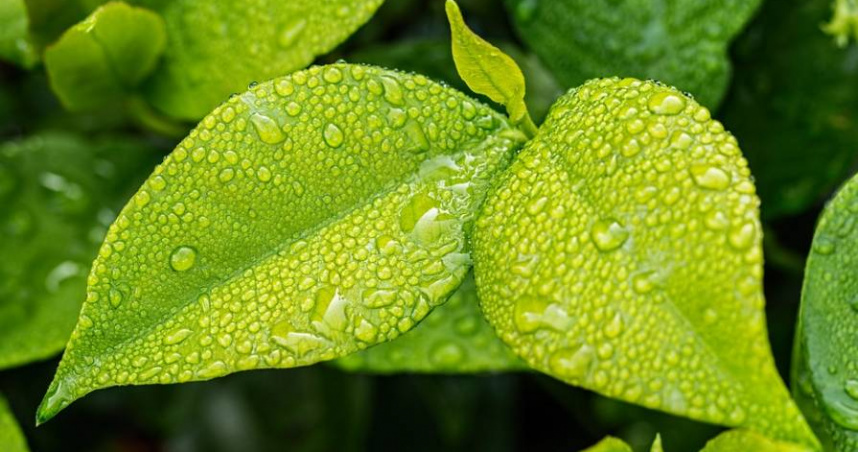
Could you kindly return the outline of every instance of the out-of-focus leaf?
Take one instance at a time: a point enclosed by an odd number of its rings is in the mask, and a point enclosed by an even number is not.
[[[858,159],[858,45],[839,50],[819,28],[829,13],[829,0],[781,0],[767,2],[756,19],[736,44],[734,61],[737,67],[733,85],[722,112],[725,126],[734,132],[740,142],[751,167],[761,199],[764,219],[798,213],[823,200],[846,178]]]
[[[0,449],[4,452],[26,452],[29,450],[25,439],[18,424],[11,411],[5,398],[0,393]]]
[[[0,59],[4,59],[28,68],[33,66],[38,60],[38,53],[29,36],[29,18],[24,0],[3,0],[0,4]]]
[[[632,448],[622,440],[611,436],[605,438],[598,443],[582,451],[583,452],[633,452]]]
[[[850,39],[858,40],[858,1],[854,0],[835,0],[834,7],[834,15],[831,21],[823,27],[826,32],[835,37],[836,43],[841,47],[845,47],[848,43]]]
[[[491,189],[476,225],[473,240],[476,281],[482,309],[497,332],[530,366],[569,383],[591,389],[611,397],[703,421],[754,429],[781,439],[816,445],[815,439],[778,375],[770,350],[763,307],[761,231],[757,199],[749,170],[735,139],[704,108],[675,89],[651,82],[615,78],[591,81],[558,99],[540,130]]]
[[[753,431],[741,429],[730,430],[719,435],[707,443],[702,452],[813,452],[814,449],[790,443],[773,440]]]
[[[693,94],[699,102],[711,108],[718,107],[728,84],[731,69],[726,53],[729,42],[741,29],[757,8],[761,0],[681,0],[670,2],[646,0],[549,0],[505,0],[521,37],[543,60],[565,86],[574,87],[591,78],[610,76],[626,76],[663,81]]]
[[[389,43],[362,48],[349,55],[348,61],[366,63],[418,73],[436,80],[442,81],[460,90],[469,90],[457,73],[450,49],[450,42],[440,40],[424,39]],[[514,44],[507,42],[501,42],[497,45],[502,51],[510,55],[519,65],[524,74],[527,94],[525,101],[535,121],[540,122],[552,104],[563,92],[554,77],[535,55],[523,51]]]
[[[344,357],[335,362],[339,367],[352,371],[379,373],[414,372],[439,373],[469,373],[518,370],[527,368],[496,335],[484,318],[479,308],[473,277],[470,273],[462,284],[444,305],[437,307],[419,324],[412,330],[395,340],[377,345],[361,352]]]
[[[51,356],[63,348],[73,328],[77,314],[85,296],[85,277],[108,225],[140,179],[142,168],[144,175],[154,164],[152,149],[127,139],[90,142],[71,135],[52,133],[0,145],[0,254],[3,258],[0,262],[0,368],[7,368]]]
[[[384,0],[246,0],[237,2],[198,0],[141,0],[134,2],[161,12],[167,24],[168,43],[161,66],[148,83],[147,91],[148,99],[163,112],[180,119],[199,119],[225,100],[232,93],[243,91],[251,82],[263,81],[301,69],[311,63],[316,56],[329,51],[344,40],[371,17]]]
[[[858,370],[855,365],[858,355],[855,339],[858,335],[858,272],[855,267],[858,256],[858,234],[855,223],[858,216],[858,177],[853,177],[826,207],[819,221],[813,240],[812,251],[807,261],[795,346],[796,355],[793,361],[794,394],[824,441],[833,445],[835,450],[847,452],[858,449]]]
[[[186,382],[211,379],[241,370],[294,367],[337,358],[396,337],[410,329],[449,297],[464,279],[471,264],[466,236],[493,176],[506,166],[525,137],[507,119],[456,91],[417,76],[367,66],[339,64],[313,68],[263,83],[221,105],[203,120],[148,179],[111,226],[88,279],[87,298],[61,364],[37,415],[43,422],[76,399],[96,389],[118,385]]]
[[[166,35],[164,20],[154,12],[141,8],[129,6],[121,2],[111,2],[100,7],[83,21],[66,31],[60,39],[45,51],[45,65],[54,91],[66,108],[75,111],[86,110],[120,100],[134,89],[155,67],[157,61],[164,50]]]
[[[650,449],[650,452],[664,452],[664,451],[660,434],[657,434],[655,439]]]
[[[487,96],[493,101],[505,107],[513,123],[522,126],[530,136],[536,134],[536,128],[531,119],[524,101],[525,93],[525,81],[522,72],[514,60],[499,49],[471,31],[464,22],[460,9],[454,0],[447,0],[445,5],[452,36],[452,54],[458,73],[473,92]]]

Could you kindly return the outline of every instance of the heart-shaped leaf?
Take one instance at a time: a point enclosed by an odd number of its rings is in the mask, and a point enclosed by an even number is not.
[[[0,261],[0,370],[51,356],[62,349],[71,333],[85,293],[86,273],[108,226],[123,203],[141,181],[141,171],[149,171],[155,164],[156,157],[149,147],[129,140],[102,140],[90,142],[68,134],[46,133],[18,142],[9,142],[0,146],[0,254],[5,258]]]
[[[134,89],[154,68],[165,47],[166,39],[166,28],[163,19],[155,13],[146,9],[129,6],[122,2],[110,2],[100,7],[83,21],[66,31],[59,40],[45,51],[45,65],[54,91],[67,109],[74,110],[86,110],[115,101]]]
[[[708,110],[672,87],[632,79],[594,80],[558,99],[534,140],[530,141],[488,197],[476,227],[473,244],[477,285],[483,311],[500,336],[531,366],[563,380],[623,400],[708,422],[755,429],[777,438],[813,445],[817,443],[778,375],[769,349],[763,308],[761,235],[757,199],[747,165],[734,138],[711,118]]]
[[[479,308],[474,278],[470,274],[444,305],[437,307],[418,325],[412,330],[395,340],[377,345],[364,351],[347,356],[336,361],[339,367],[351,371],[381,373],[410,372],[443,373],[468,373],[518,370],[527,368],[495,334],[486,321]]]
[[[612,74],[665,81],[695,95],[702,104],[713,108],[718,106],[728,84],[730,72],[727,47],[731,39],[738,33],[760,4],[760,0],[680,0],[668,3],[646,0],[605,1],[577,0],[536,1],[532,0],[506,0],[522,40],[532,48],[555,73],[565,87],[575,86],[588,79]]]
[[[140,4],[160,12],[167,24],[168,43],[161,66],[150,81],[147,91],[149,100],[163,112],[180,119],[198,119],[213,109],[232,93],[243,90],[250,83],[284,75],[307,66],[318,55],[328,52],[344,40],[372,16],[384,0],[259,0],[251,2],[192,0],[140,0]]]
[[[0,393],[0,450],[7,452],[26,452],[29,450],[25,439],[18,424],[11,411],[5,398]]]
[[[702,452],[808,452],[812,452],[813,449],[790,443],[773,440],[753,431],[742,429],[730,430],[719,435],[707,443]]]
[[[826,207],[818,223],[813,242],[812,251],[807,261],[795,346],[796,353],[793,362],[794,394],[825,444],[839,451],[851,451],[858,448],[858,371],[855,367],[858,351],[855,340],[858,335],[858,273],[855,269],[855,260],[858,255],[858,236],[855,232],[858,213],[858,178],[852,177]]]
[[[340,357],[405,333],[458,288],[471,265],[465,238],[491,178],[506,165],[524,138],[504,117],[452,90],[419,76],[355,65],[338,64],[314,68],[258,85],[215,109],[160,165],[112,224],[89,277],[88,294],[77,326],[37,418],[44,422],[73,400],[93,390],[114,385],[181,382],[208,379],[245,369],[301,366]]]

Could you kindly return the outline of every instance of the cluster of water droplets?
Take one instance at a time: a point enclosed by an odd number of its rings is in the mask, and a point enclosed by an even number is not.
[[[477,224],[474,245],[480,295],[486,315],[512,347],[531,364],[567,381],[639,404],[728,425],[759,423],[758,429],[790,429],[763,419],[799,419],[794,407],[767,418],[759,413],[778,409],[789,399],[786,391],[771,391],[771,384],[781,384],[770,356],[763,315],[761,233],[758,218],[758,198],[735,139],[700,105],[672,88],[632,79],[593,80],[564,96],[554,105],[537,138],[527,145],[489,199]],[[731,369],[760,369],[746,386],[738,386]],[[775,401],[749,401],[764,391],[777,396]]]

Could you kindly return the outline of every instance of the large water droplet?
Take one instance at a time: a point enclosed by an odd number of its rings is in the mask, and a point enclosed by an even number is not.
[[[629,232],[622,224],[615,220],[611,219],[597,220],[591,229],[591,238],[598,249],[602,251],[611,251],[616,249],[623,245],[629,236]]]
[[[683,111],[686,105],[685,101],[678,95],[667,91],[663,91],[653,95],[649,100],[648,105],[649,110],[654,113],[660,115],[675,115]]]
[[[586,344],[577,349],[562,349],[552,354],[549,360],[549,366],[554,373],[563,378],[575,379],[576,380],[583,378],[588,373],[594,357],[594,349]]]
[[[404,99],[401,87],[395,79],[385,76],[381,76],[380,80],[384,89],[384,97],[390,104],[399,106],[404,104]]]
[[[170,265],[172,269],[178,272],[182,272],[190,270],[195,264],[197,256],[197,252],[194,248],[187,246],[181,246],[172,251],[170,258]]]
[[[540,297],[524,297],[516,300],[514,310],[514,322],[518,331],[525,334],[533,332],[542,327],[542,317],[549,303],[547,299]]]
[[[834,240],[825,236],[821,236],[814,240],[812,248],[814,252],[823,255],[828,255],[833,254],[836,249],[836,244]]]
[[[713,190],[723,190],[730,186],[730,176],[724,171],[719,168],[707,165],[691,165],[690,172],[695,183],[696,184],[701,187]]]
[[[331,147],[336,148],[340,147],[343,143],[344,139],[344,135],[341,129],[337,125],[330,123],[324,128],[323,136],[325,143]]]
[[[260,139],[264,142],[270,144],[276,144],[282,142],[285,138],[278,123],[270,117],[255,112],[250,119]]]

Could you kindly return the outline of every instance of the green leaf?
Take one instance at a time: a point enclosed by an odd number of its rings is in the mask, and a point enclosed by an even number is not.
[[[644,0],[610,1],[572,0],[537,1],[533,0],[506,0],[521,39],[537,53],[566,87],[576,86],[591,78],[618,75],[663,81],[693,94],[699,102],[711,108],[718,106],[728,85],[730,72],[727,48],[730,41],[742,28],[762,1],[758,0],[680,0],[671,2]]]
[[[790,443],[773,440],[750,430],[738,429],[736,430],[730,430],[719,435],[707,443],[702,452],[743,452],[747,451],[760,452],[811,452],[813,449]]]
[[[157,14],[142,8],[133,7],[121,2],[110,2],[99,8],[83,21],[66,31],[60,39],[45,51],[45,64],[54,91],[66,108],[74,111],[87,110],[113,102],[134,90],[141,81],[151,73],[164,50],[166,41],[166,29],[164,21]]]
[[[419,76],[355,65],[338,64],[303,71],[259,85],[223,104],[205,118],[150,177],[111,226],[89,278],[87,300],[53,383],[37,415],[44,422],[75,399],[93,390],[116,385],[183,382],[209,379],[240,370],[295,367],[340,357],[403,334],[448,297],[463,280],[471,264],[465,238],[492,176],[506,165],[524,137],[501,116],[457,92]]]
[[[854,0],[835,0],[834,5],[834,15],[829,23],[825,24],[823,28],[825,32],[835,37],[836,42],[839,47],[845,47],[848,43],[850,38],[858,39],[858,3]]]
[[[234,2],[195,0],[141,0],[137,2],[160,12],[167,23],[168,42],[161,67],[147,85],[147,98],[158,108],[169,115],[182,119],[199,119],[235,92],[242,91],[252,82],[266,80],[304,68],[318,55],[326,53],[343,41],[370,18],[384,0],[259,0]]]
[[[855,338],[858,333],[858,290],[856,286],[858,275],[854,269],[854,257],[858,251],[858,237],[853,234],[858,203],[858,178],[852,177],[826,207],[821,216],[813,240],[812,250],[807,261],[795,346],[796,354],[793,364],[794,393],[825,443],[833,445],[836,451],[851,451],[858,448],[858,374],[853,366],[858,354]]]
[[[632,448],[626,443],[620,439],[609,436],[606,437],[598,443],[582,451],[583,452],[633,452]]]
[[[752,169],[761,200],[764,219],[801,213],[816,204],[820,205],[850,174],[858,159],[858,92],[855,88],[858,77],[858,65],[851,63],[858,58],[858,45],[841,50],[832,45],[829,37],[820,32],[819,26],[829,15],[829,0],[785,0],[765,3],[758,17],[734,46],[736,72],[732,88],[722,112],[725,125],[737,136]]]
[[[126,140],[87,141],[72,135],[52,133],[0,145],[0,237],[0,255],[5,256],[0,262],[0,369],[16,366],[54,355],[63,348],[75,324],[75,319],[85,295],[85,275],[109,224],[141,178],[136,176],[141,169],[148,170],[154,166],[155,157],[149,147]]]
[[[365,63],[423,74],[436,80],[445,82],[459,90],[468,90],[467,86],[458,75],[450,49],[450,42],[430,39],[416,39],[363,47],[347,56],[349,61]],[[545,116],[554,100],[563,93],[553,76],[535,55],[525,52],[510,42],[502,42],[497,45],[521,64],[521,69],[524,74],[527,95],[525,102],[534,119],[539,121]]]
[[[769,349],[763,308],[761,231],[757,199],[749,171],[734,138],[710,117],[709,111],[677,90],[651,82],[612,78],[592,81],[558,99],[536,138],[528,143],[489,194],[475,230],[473,245],[477,286],[483,311],[504,341],[531,366],[557,378],[615,398],[699,420],[731,426],[744,426],[780,438],[812,445],[817,443],[778,375]]]
[[[7,60],[27,68],[34,66],[38,60],[38,53],[29,36],[29,18],[27,14],[27,8],[24,0],[4,0],[0,5],[0,59]]]
[[[0,450],[7,452],[24,452],[29,451],[25,438],[4,397],[0,393]]]
[[[522,124],[526,132],[531,136],[535,134],[536,128],[529,116],[525,102],[525,81],[521,70],[512,58],[471,31],[464,22],[461,12],[455,1],[446,0],[446,12],[451,29],[452,43],[452,54],[458,73],[473,92],[485,95],[495,102],[505,106],[510,117],[514,124]]]
[[[651,447],[650,452],[664,452],[664,451],[660,434],[657,434],[655,438]]]
[[[524,365],[498,337],[487,323],[479,308],[473,277],[470,272],[466,279],[445,304],[436,308],[415,328],[397,339],[339,359],[336,364],[345,370],[378,373],[413,372],[440,373],[469,373],[507,371],[525,369]]]

